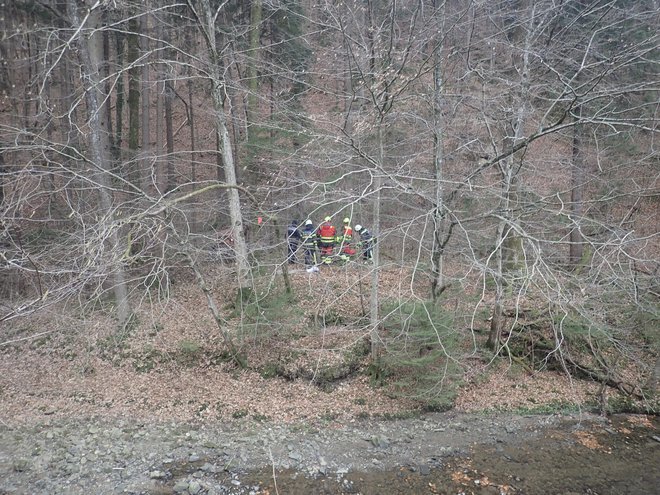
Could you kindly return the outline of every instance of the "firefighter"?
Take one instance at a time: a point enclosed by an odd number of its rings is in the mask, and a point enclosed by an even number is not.
[[[371,262],[373,259],[373,246],[374,240],[372,235],[368,229],[358,224],[355,228],[355,232],[360,235],[360,243],[362,248],[363,254],[363,258],[365,262]]]
[[[316,250],[317,246],[317,234],[311,219],[307,219],[301,232],[303,245],[305,256],[305,263],[307,267],[307,271],[310,272],[318,271]]]
[[[297,220],[293,220],[287,228],[287,238],[288,254],[287,259],[290,264],[297,263],[297,252],[300,244],[301,238],[301,234],[298,228],[299,223]]]
[[[319,226],[318,231],[319,244],[321,259],[321,263],[328,264],[332,263],[332,257],[334,253],[334,249],[336,238],[336,228],[330,223],[331,219],[331,216],[326,216],[323,223]]]
[[[353,237],[353,230],[350,224],[350,220],[347,216],[343,221],[343,232],[341,236],[341,252],[340,257],[345,261],[349,261],[351,257],[355,255],[356,251],[352,245]]]

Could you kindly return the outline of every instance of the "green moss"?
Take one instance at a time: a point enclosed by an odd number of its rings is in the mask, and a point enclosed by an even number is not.
[[[627,413],[656,415],[660,414],[660,398],[651,399],[642,401],[628,396],[618,396],[608,398],[606,409],[607,414]]]
[[[232,413],[232,417],[235,419],[239,419],[247,416],[249,413],[247,409],[240,409],[238,410],[237,410]]]
[[[581,406],[572,402],[564,401],[554,401],[544,404],[525,406],[519,406],[512,409],[510,408],[494,408],[493,412],[511,412],[516,414],[525,415],[558,414],[576,413],[585,410],[585,406]],[[587,410],[596,406],[593,404],[586,407]]]
[[[201,345],[195,341],[183,340],[178,343],[178,353],[176,357],[177,362],[188,367],[193,367],[197,365],[204,353]]]
[[[281,363],[277,362],[269,362],[259,370],[260,375],[265,379],[269,379],[274,378],[279,376],[283,376],[283,367]]]
[[[271,418],[267,415],[256,413],[252,415],[252,419],[253,419],[258,422],[267,422],[271,420]]]

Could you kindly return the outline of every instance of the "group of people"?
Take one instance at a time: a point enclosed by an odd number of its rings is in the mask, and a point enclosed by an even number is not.
[[[370,231],[361,225],[356,225],[354,229],[350,226],[350,218],[344,218],[341,232],[332,223],[331,216],[326,216],[324,221],[316,228],[311,219],[307,219],[302,226],[297,220],[292,220],[287,229],[288,263],[298,263],[298,254],[301,248],[304,253],[304,260],[308,272],[318,271],[318,264],[330,264],[336,261],[349,261],[361,253],[364,262],[371,262],[373,255],[373,245],[374,239]],[[359,243],[353,237],[353,232],[359,235]]]

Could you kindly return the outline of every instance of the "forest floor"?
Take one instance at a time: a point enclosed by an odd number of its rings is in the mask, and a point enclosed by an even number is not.
[[[185,280],[173,287],[165,304],[138,307],[138,324],[128,333],[118,336],[107,313],[93,309],[85,314],[67,312],[57,307],[16,323],[3,334],[9,343],[0,348],[0,420],[13,424],[37,420],[44,417],[98,416],[151,420],[210,420],[248,417],[280,423],[310,420],[344,420],[368,417],[404,417],[421,412],[425,405],[411,393],[398,392],[392,385],[374,386],[368,371],[370,361],[364,350],[366,335],[362,323],[366,295],[339,289],[350,277],[356,287],[355,274],[340,270],[310,275],[294,267],[290,274],[296,297],[294,301],[280,293],[266,294],[268,287],[262,288],[261,305],[244,309],[240,318],[234,318],[226,270],[220,269],[215,279],[215,294],[233,334],[242,341],[249,367],[242,370],[229,360],[220,334],[200,290]],[[525,370],[506,358],[496,360],[482,349],[488,334],[459,329],[466,337],[464,342],[448,351],[467,364],[450,375],[440,376],[446,383],[432,393],[450,398],[441,406],[463,412],[594,409],[602,398],[602,387],[594,382],[574,379],[562,372]],[[400,299],[409,281],[398,269],[381,274],[382,293]],[[475,323],[487,329],[488,321]],[[618,397],[618,392],[610,389],[609,394]]]
[[[615,425],[593,414],[608,394],[616,400],[618,392],[550,370],[531,372],[506,359],[494,360],[475,348],[459,346],[454,351],[471,364],[446,377],[451,412],[430,414],[419,399],[387,384],[375,387],[368,373],[369,359],[361,350],[366,336],[361,325],[366,295],[359,278],[369,274],[335,270],[311,275],[293,266],[290,274],[295,300],[266,286],[259,288],[260,306],[239,311],[231,307],[230,274],[222,267],[208,277],[233,335],[243,341],[249,368],[241,371],[221,352],[222,340],[199,289],[181,277],[162,304],[137,306],[138,323],[124,336],[114,333],[112,320],[96,309],[77,314],[56,307],[8,328],[0,358],[0,493],[459,493],[462,485],[476,493],[568,493],[565,488],[542,492],[543,481],[524,487],[529,473],[514,476],[492,473],[499,481],[490,483],[483,455],[490,450],[503,463],[501,453],[525,441],[529,457],[539,450],[533,444],[542,438],[549,456],[560,459],[562,446],[581,450],[625,465],[625,444],[632,441],[641,467],[630,490],[586,492],[576,488],[575,493],[640,493],[654,481],[644,469],[648,461],[658,461],[658,421],[641,416],[622,417]],[[383,295],[400,298],[410,284],[410,275],[391,269],[382,275]],[[485,340],[485,334],[475,332],[468,340]],[[320,478],[331,484],[321,489]],[[611,456],[608,447],[624,457]],[[497,469],[514,472],[503,464]]]

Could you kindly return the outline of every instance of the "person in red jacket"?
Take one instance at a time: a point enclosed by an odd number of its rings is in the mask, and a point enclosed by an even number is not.
[[[325,264],[328,264],[332,263],[332,259],[334,252],[336,232],[336,228],[331,223],[331,216],[326,216],[324,222],[320,224],[317,231],[318,233],[321,262]]]
[[[347,216],[343,221],[343,234],[338,237],[341,247],[340,257],[344,261],[348,261],[356,254],[356,250],[354,248],[352,244],[353,240],[353,230],[350,224],[350,220]]]

